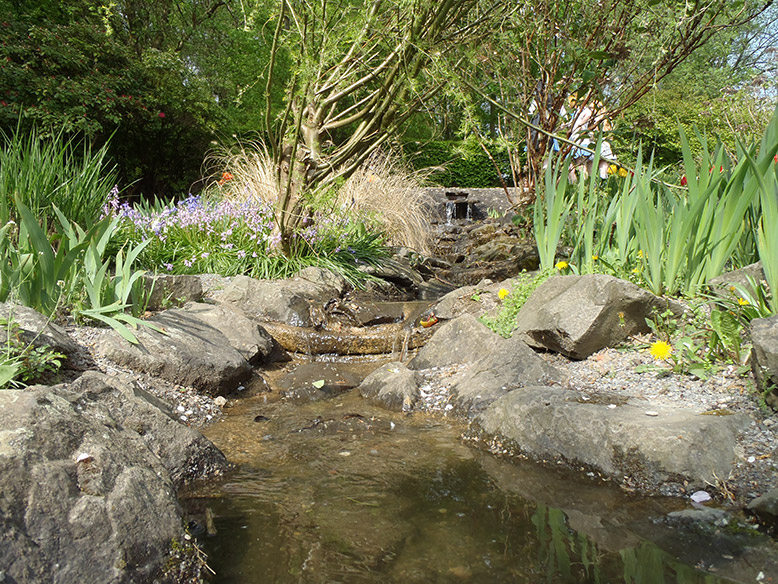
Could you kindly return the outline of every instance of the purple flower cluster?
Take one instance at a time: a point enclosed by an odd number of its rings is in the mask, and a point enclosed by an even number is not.
[[[103,210],[104,214],[109,214],[120,217],[125,221],[132,224],[133,228],[145,238],[155,236],[164,242],[168,235],[175,229],[199,232],[218,237],[223,243],[222,247],[229,249],[235,246],[229,240],[237,230],[248,231],[249,239],[253,240],[255,245],[265,245],[273,226],[272,207],[264,203],[221,201],[204,201],[201,197],[192,195],[174,205],[147,213],[126,203],[119,203],[118,190],[114,189]]]

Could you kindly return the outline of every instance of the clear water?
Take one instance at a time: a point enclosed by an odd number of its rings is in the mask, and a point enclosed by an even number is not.
[[[294,405],[260,396],[249,398],[227,412],[228,416],[205,432],[239,468],[220,482],[201,485],[187,494],[183,502],[203,532],[198,536],[218,583],[537,583],[639,583],[716,584],[733,581],[754,582],[760,573],[778,583],[769,559],[776,548],[767,540],[733,534],[688,532],[666,524],[666,513],[689,506],[679,499],[639,498],[609,486],[525,464],[510,463],[465,446],[459,439],[463,427],[452,419],[396,414],[366,404],[354,391],[324,402]]]

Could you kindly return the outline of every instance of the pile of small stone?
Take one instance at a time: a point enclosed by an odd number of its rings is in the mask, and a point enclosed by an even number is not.
[[[445,367],[434,367],[417,371],[419,385],[420,401],[414,406],[418,411],[429,412],[441,412],[445,415],[455,408],[450,402],[452,396],[450,392],[450,384],[449,380],[468,366],[459,364]]]

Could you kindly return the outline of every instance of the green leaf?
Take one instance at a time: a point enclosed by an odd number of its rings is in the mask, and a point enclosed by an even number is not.
[[[4,388],[17,376],[19,369],[19,365],[12,363],[7,363],[0,365],[0,389]]]
[[[325,380],[321,379],[313,382],[312,381],[312,386],[317,389],[321,389],[325,384]]]

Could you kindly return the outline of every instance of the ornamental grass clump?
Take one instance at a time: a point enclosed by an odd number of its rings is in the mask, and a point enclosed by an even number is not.
[[[431,198],[424,193],[423,185],[430,173],[425,171],[410,172],[400,164],[397,158],[389,154],[379,152],[374,154],[337,190],[333,201],[334,209],[340,208],[363,218],[383,233],[386,244],[407,247],[423,254],[429,254],[432,249],[432,233],[430,215],[434,207]]]

